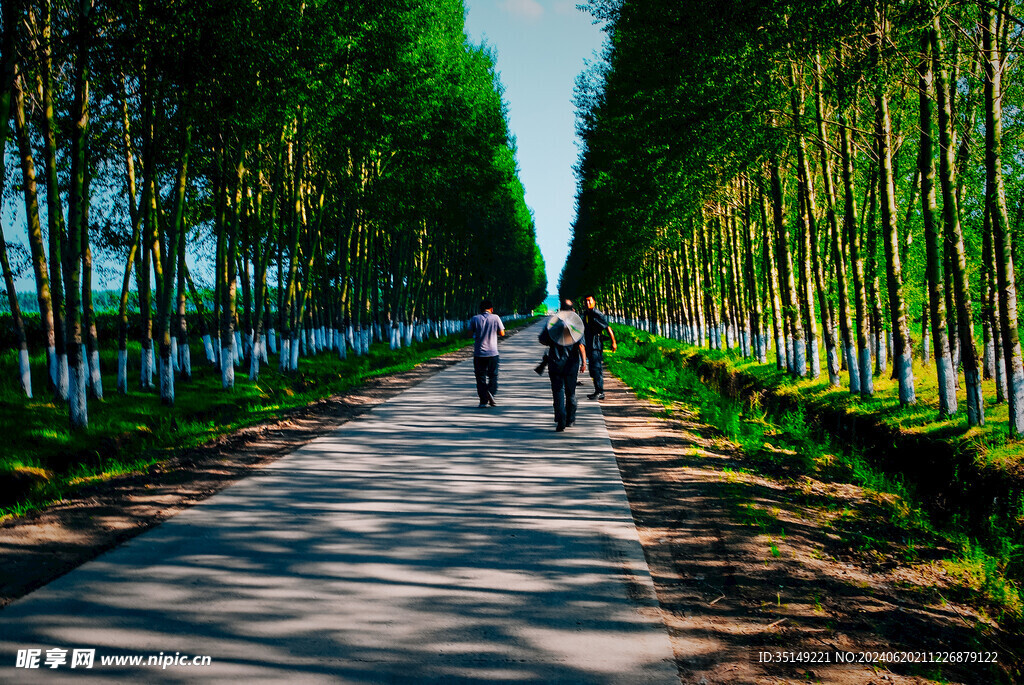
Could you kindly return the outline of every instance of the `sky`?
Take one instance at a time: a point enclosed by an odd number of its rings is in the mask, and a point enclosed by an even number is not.
[[[576,142],[573,94],[576,79],[587,61],[596,62],[605,36],[590,16],[575,8],[579,0],[465,0],[467,10],[466,31],[471,41],[488,45],[496,54],[498,70],[508,104],[510,129],[516,139],[520,176],[526,190],[526,202],[534,212],[538,241],[545,260],[549,293],[557,293],[558,279],[567,254],[575,212],[576,181],[573,171],[579,152]]]

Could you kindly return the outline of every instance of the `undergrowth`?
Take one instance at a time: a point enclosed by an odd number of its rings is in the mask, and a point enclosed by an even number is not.
[[[639,395],[664,405],[667,411],[691,413],[738,445],[748,465],[763,475],[797,482],[806,477],[829,483],[849,483],[860,487],[903,541],[899,548],[865,530],[856,511],[834,512],[828,523],[855,549],[864,553],[895,552],[907,563],[933,559],[961,591],[962,598],[1008,627],[1019,629],[1024,621],[1024,606],[1020,586],[1024,571],[1024,546],[1021,539],[1021,525],[1024,521],[1024,502],[1019,502],[1007,520],[993,517],[982,536],[955,517],[938,525],[906,476],[881,471],[862,450],[844,443],[818,427],[811,412],[800,404],[780,412],[764,408],[755,391],[746,402],[721,395],[683,362],[694,350],[688,345],[617,325],[618,353],[606,356],[608,367]],[[765,513],[753,513],[740,502],[735,508],[740,521],[770,530]],[[770,386],[778,372],[761,366],[759,374]]]

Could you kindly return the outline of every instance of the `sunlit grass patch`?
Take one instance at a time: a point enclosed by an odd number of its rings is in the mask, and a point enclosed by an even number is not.
[[[998,557],[988,553],[974,542],[966,542],[957,558],[944,560],[942,564],[952,580],[964,589],[979,593],[986,598],[995,610],[1001,614],[995,617],[998,621],[1008,618],[1020,621],[1024,614],[1024,606],[1019,585],[1006,577],[1007,559]]]

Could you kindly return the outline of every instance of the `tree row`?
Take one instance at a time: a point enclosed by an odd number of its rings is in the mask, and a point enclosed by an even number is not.
[[[915,370],[934,363],[940,416],[957,414],[960,387],[969,425],[985,423],[981,378],[995,378],[997,400],[1008,402],[1011,432],[1024,434],[1024,381],[1018,327],[1014,235],[1019,232],[1022,207],[1020,123],[1002,112],[1019,112],[1016,50],[1022,34],[1017,3],[856,0],[825,2],[740,3],[723,0],[698,5],[660,0],[593,1],[589,9],[606,24],[609,40],[604,60],[582,76],[578,87],[579,129],[586,142],[579,165],[578,209],[571,250],[559,284],[562,291],[599,290],[619,315],[657,331],[713,348],[734,347],[765,362],[774,346],[776,364],[799,378],[827,374],[830,383],[866,397],[874,394],[874,378],[891,370],[902,404],[916,403]]]
[[[26,226],[3,226],[0,254],[9,304],[19,336],[23,388],[31,396],[28,354],[6,241],[21,235],[28,244],[47,351],[50,391],[69,403],[71,429],[87,426],[87,397],[103,398],[91,284],[98,268],[121,276],[118,392],[128,392],[130,367],[142,388],[157,387],[164,403],[174,403],[175,382],[192,376],[187,311],[197,311],[206,361],[220,367],[223,388],[231,388],[239,363],[256,379],[269,352],[278,354],[281,371],[296,370],[300,355],[325,350],[363,354],[373,340],[390,340],[392,347],[456,330],[485,293],[504,311],[528,310],[545,297],[544,267],[520,181],[492,54],[466,40],[462,0],[373,2],[205,0],[81,1],[4,0],[0,62],[0,147],[5,151],[1,197],[22,206]],[[138,368],[127,360],[129,302],[136,302],[142,320]],[[206,286],[214,291],[212,302],[199,295]]]

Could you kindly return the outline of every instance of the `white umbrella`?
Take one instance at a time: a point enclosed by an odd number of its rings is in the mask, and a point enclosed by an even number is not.
[[[582,319],[572,310],[560,310],[548,319],[546,326],[549,336],[554,343],[562,345],[571,345],[580,341],[583,337],[584,327]]]

